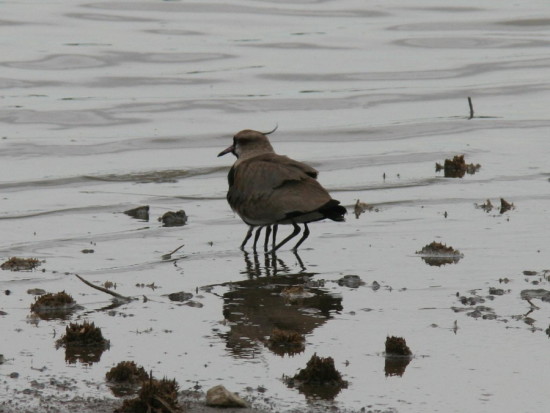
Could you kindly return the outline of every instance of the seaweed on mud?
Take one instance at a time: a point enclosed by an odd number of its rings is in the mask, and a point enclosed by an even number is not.
[[[407,345],[405,339],[401,337],[391,336],[387,336],[385,344],[385,350],[386,356],[399,356],[409,357],[413,354],[410,349]]]
[[[188,219],[188,218],[184,210],[180,210],[175,212],[173,211],[169,211],[164,214],[160,217],[158,219],[159,222],[162,222],[164,227],[181,226],[185,225]]]
[[[124,400],[122,406],[114,411],[117,413],[146,413],[150,412],[161,413],[172,413],[181,411],[178,404],[177,395],[179,387],[178,383],[174,380],[170,380],[166,378],[158,380],[150,376],[148,380],[144,380],[136,398]]]
[[[276,354],[282,356],[286,354],[293,355],[303,352],[305,348],[305,340],[304,336],[295,331],[278,329],[279,328],[274,328],[271,335],[267,341],[267,345],[270,350]]]
[[[415,252],[429,265],[434,266],[439,266],[447,264],[457,263],[464,256],[459,251],[450,246],[434,241],[429,244],[425,246],[420,250]]]
[[[437,162],[435,168],[437,173],[443,169],[445,177],[456,178],[462,178],[466,173],[470,174],[474,174],[481,168],[481,164],[466,164],[466,162],[463,155],[456,155],[451,159],[445,159],[443,166]]]
[[[82,324],[74,323],[70,323],[66,328],[66,332],[57,342],[58,347],[63,346],[68,347],[72,346],[83,347],[104,347],[108,346],[108,341],[103,336],[100,328],[95,326],[93,322],[84,321]]]
[[[44,314],[47,316],[54,315],[53,319],[57,315],[63,316],[78,308],[77,304],[73,297],[64,291],[56,293],[49,293],[37,297],[30,307],[31,311],[39,315]]]
[[[499,210],[500,214],[504,214],[506,212],[510,210],[515,209],[515,207],[513,203],[510,203],[505,200],[502,197],[500,200],[501,205]]]
[[[404,374],[405,370],[412,358],[412,353],[410,349],[407,345],[405,339],[401,337],[391,336],[387,336],[385,344],[385,373],[386,377],[391,376],[401,376]]]
[[[296,387],[308,397],[318,397],[329,400],[334,398],[343,388],[347,388],[348,382],[342,379],[342,374],[334,367],[334,361],[331,357],[321,358],[315,353],[307,363],[305,368],[300,370],[293,378],[287,377],[284,378],[289,387]]]
[[[12,257],[0,265],[1,270],[20,271],[30,271],[36,268],[41,265],[42,261],[34,258],[28,258]]]
[[[112,368],[106,373],[106,380],[110,382],[117,383],[127,383],[132,384],[139,383],[149,378],[148,374],[143,367],[139,366],[138,367],[134,361],[122,361]]]

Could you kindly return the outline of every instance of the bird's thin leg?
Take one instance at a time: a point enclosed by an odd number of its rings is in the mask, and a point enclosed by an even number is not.
[[[242,249],[243,251],[246,244],[252,235],[253,227],[254,226],[249,226],[248,232],[247,233],[240,247],[241,251]]]
[[[276,243],[276,237],[278,228],[278,224],[274,224],[276,225],[273,225],[273,235],[272,242],[273,248],[275,247]]]
[[[294,229],[292,233],[288,236],[276,246],[275,246],[271,252],[274,252],[282,246],[287,242],[298,234],[301,230],[299,226],[295,223],[293,222]]]
[[[261,231],[263,227],[261,225],[256,231],[254,239],[253,247],[253,251],[256,252],[257,241],[258,241]]]
[[[268,248],[269,238],[272,230],[271,225],[267,225],[266,228],[265,238],[264,247],[264,252],[266,252]]]
[[[310,233],[307,223],[304,223],[304,230],[303,235],[302,237],[294,247],[292,250],[292,251],[296,252],[298,248],[305,240],[309,235]]]

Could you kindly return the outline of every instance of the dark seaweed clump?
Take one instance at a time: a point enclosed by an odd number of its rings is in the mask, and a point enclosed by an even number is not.
[[[65,334],[58,341],[58,346],[63,346],[67,347],[71,346],[86,347],[104,347],[108,345],[108,341],[103,336],[100,328],[95,326],[93,322],[84,321],[82,324],[74,323],[70,323],[66,328]]]
[[[151,377],[148,380],[144,381],[140,390],[136,398],[124,400],[123,405],[119,408],[115,410],[115,413],[147,413],[151,412],[158,413],[172,413],[176,411],[180,411],[177,399],[177,394],[179,386],[175,380],[169,380],[165,378],[158,380]]]
[[[127,383],[132,384],[139,383],[142,381],[147,380],[149,376],[143,367],[139,366],[139,368],[134,361],[123,361],[118,363],[115,367],[111,368],[106,374],[107,381],[115,383]]]
[[[41,265],[41,261],[37,259],[33,258],[26,258],[12,257],[0,265],[1,270],[22,271],[28,271],[32,270]]]
[[[481,164],[466,164],[466,162],[463,155],[456,155],[451,159],[445,159],[443,166],[437,162],[435,167],[436,171],[444,170],[444,176],[454,178],[462,178],[466,173],[470,174],[474,174],[481,168]]]
[[[45,294],[35,299],[35,302],[31,304],[31,311],[36,312],[46,311],[50,310],[61,310],[72,307],[76,305],[76,303],[72,296],[63,291],[56,293],[51,293]]]
[[[304,336],[295,331],[283,330],[275,328],[272,333],[267,343],[268,348],[276,354],[282,356],[286,354],[292,355],[303,352],[305,348],[305,340]]]
[[[413,354],[409,348],[406,343],[406,340],[401,337],[389,336],[386,338],[385,349],[386,355],[401,356],[410,356]]]
[[[290,378],[285,377],[285,381],[289,387],[297,387],[301,393],[305,394],[307,397],[320,398],[328,400],[334,399],[343,388],[346,388],[348,383],[342,379],[341,373],[337,371],[334,365],[334,360],[330,357],[322,358],[314,354],[307,363],[305,368],[300,370],[294,377]]]

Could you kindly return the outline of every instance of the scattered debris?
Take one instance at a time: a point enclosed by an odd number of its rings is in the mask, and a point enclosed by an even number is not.
[[[354,213],[356,217],[357,220],[361,214],[367,211],[371,211],[375,208],[373,206],[366,203],[360,202],[360,201],[358,198],[354,207]]]
[[[248,404],[240,397],[234,393],[230,392],[222,385],[218,385],[211,388],[207,391],[206,398],[206,404],[210,406],[227,408],[231,407],[244,408],[248,407]]]
[[[481,168],[481,164],[466,164],[464,157],[464,155],[455,155],[452,160],[450,159],[445,159],[443,166],[437,162],[435,168],[436,172],[443,170],[445,177],[456,178],[462,178],[466,173],[471,174],[475,174]]]
[[[463,259],[463,254],[458,250],[456,250],[450,246],[434,241],[433,242],[423,247],[420,251],[416,251],[416,254],[420,255],[423,260],[429,265],[434,266],[439,266],[447,264],[457,263],[462,257]]]
[[[145,205],[147,206],[142,206],[131,209],[124,211],[124,214],[128,215],[133,218],[146,221],[149,221],[149,205]]]
[[[158,218],[158,221],[163,223],[163,226],[167,227],[178,226],[182,226],[186,224],[188,218],[184,210],[180,210],[175,212],[171,211],[166,212],[163,216]]]
[[[500,208],[500,214],[504,214],[506,212],[510,210],[515,209],[515,207],[513,203],[510,203],[505,200],[502,197],[500,200],[501,205]]]
[[[33,258],[27,258],[12,257],[0,265],[1,270],[20,271],[30,271],[40,266],[43,261]]]
[[[292,355],[298,354],[304,351],[305,347],[305,337],[296,331],[277,329],[279,328],[274,328],[269,339],[268,338],[267,344],[268,348],[277,355],[284,356],[285,354]]]
[[[474,204],[476,208],[482,209],[486,212],[489,213],[493,208],[493,206],[490,200],[488,198],[485,203],[481,204],[481,205],[476,203]]]
[[[181,245],[171,252],[163,255],[162,256],[161,258],[164,260],[168,260],[172,258],[172,255],[184,246],[184,244]]]
[[[114,411],[117,413],[144,413],[148,412],[161,413],[173,413],[181,411],[178,404],[177,395],[179,386],[175,380],[169,380],[165,378],[158,380],[149,375],[149,379],[142,382],[142,386],[136,398],[124,400],[122,406]]]
[[[129,302],[133,300],[133,298],[124,296],[113,291],[111,291],[107,288],[101,287],[93,284],[77,274],[73,274],[87,285],[93,288],[115,297],[114,303],[119,305],[125,303]]]

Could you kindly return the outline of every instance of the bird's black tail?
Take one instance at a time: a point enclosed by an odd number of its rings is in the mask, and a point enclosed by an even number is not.
[[[329,201],[317,210],[322,213],[325,217],[330,219],[334,221],[346,221],[344,216],[347,212],[346,208],[341,205],[339,201],[332,199]]]

